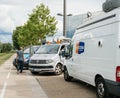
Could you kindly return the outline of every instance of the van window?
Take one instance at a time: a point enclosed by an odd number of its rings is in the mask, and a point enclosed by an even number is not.
[[[24,53],[29,54],[30,52],[29,48],[28,48],[24,50]]]
[[[65,53],[67,56],[67,58],[71,58],[73,53],[73,44],[71,42],[71,44],[66,46],[65,49]]]
[[[73,51],[73,44],[71,42],[70,47],[70,57],[72,57]]]
[[[62,45],[61,49],[59,50],[64,50],[65,46],[66,45]]]
[[[59,49],[60,45],[44,45],[40,47],[36,53],[37,54],[57,54]]]

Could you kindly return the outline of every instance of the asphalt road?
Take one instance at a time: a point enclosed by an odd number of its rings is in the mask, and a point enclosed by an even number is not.
[[[35,76],[42,88],[45,92],[49,98],[96,98],[95,89],[94,87],[87,84],[76,79],[74,79],[70,82],[66,82],[63,78],[63,75],[57,76],[56,76],[53,74],[47,73],[43,73],[45,74],[40,74]]]
[[[12,65],[12,62],[14,58],[14,54],[12,57],[3,64],[0,67],[0,98],[48,98],[48,97],[43,90],[37,81],[35,77],[30,74],[28,70],[24,70],[22,74],[17,74],[16,68]]]
[[[64,75],[57,76],[53,75],[55,74],[47,73],[36,75],[32,75],[29,70],[24,70],[22,74],[17,74],[16,71],[15,67],[12,64],[13,58],[14,60],[14,54],[10,59],[5,62],[1,67],[0,65],[0,98],[96,98],[95,89],[95,88],[80,81],[75,79],[70,82],[68,82],[64,81],[63,76]]]

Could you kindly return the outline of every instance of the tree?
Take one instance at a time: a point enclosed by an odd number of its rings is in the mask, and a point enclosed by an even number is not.
[[[13,45],[15,49],[18,49],[20,46],[20,41],[23,41],[19,39],[21,38],[19,38],[21,34],[21,31],[22,27],[20,25],[19,27],[15,27],[17,28],[13,31],[12,39],[13,41]]]
[[[39,44],[38,34],[35,32],[34,32],[31,30],[32,26],[31,24],[28,24],[24,25],[24,31],[26,39],[26,43],[27,41],[28,45],[32,45],[30,44],[35,45]]]
[[[54,35],[56,31],[56,26],[57,22],[54,16],[53,18],[50,14],[50,11],[48,7],[46,7],[42,2],[40,5],[36,6],[37,7],[33,10],[32,14],[29,15],[29,19],[27,23],[29,28],[32,33],[36,35],[35,37],[37,41],[38,39],[38,41],[43,39],[46,38],[47,35]]]
[[[2,43],[0,41],[0,54],[2,51]]]
[[[12,45],[9,43],[3,43],[5,44],[1,44],[1,52],[0,50],[1,53],[8,52],[12,50]]]
[[[41,41],[49,35],[53,35],[56,31],[56,26],[57,22],[54,16],[53,18],[50,14],[50,11],[43,3],[39,5],[34,9],[33,10],[32,14],[29,15],[29,18],[27,22],[22,26],[16,27],[16,28],[13,32],[13,36],[12,36],[14,48],[18,48],[17,49],[21,46],[23,47],[31,45],[35,45],[40,44],[40,40]]]

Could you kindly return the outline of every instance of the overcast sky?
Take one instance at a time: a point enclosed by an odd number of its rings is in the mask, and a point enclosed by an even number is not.
[[[13,29],[15,29],[16,26],[18,26],[22,25],[26,22],[28,18],[28,13],[29,15],[36,6],[37,5],[41,3],[43,3],[47,6],[48,6],[51,11],[51,15],[54,16],[56,16],[56,18],[59,22],[58,24],[58,28],[62,29],[61,28],[62,22],[60,19],[63,17],[57,16],[57,13],[63,13],[63,0],[0,0],[0,29],[1,31],[10,32],[12,33]],[[67,14],[71,14],[76,15],[84,13],[87,13],[89,11],[94,12],[92,11],[97,11],[102,10],[102,3],[106,1],[104,0],[66,0],[67,12]]]

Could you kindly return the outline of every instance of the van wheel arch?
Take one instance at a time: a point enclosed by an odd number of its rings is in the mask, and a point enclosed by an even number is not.
[[[108,92],[104,78],[100,75],[96,75],[95,79],[96,91],[97,98],[111,98],[109,93]]]
[[[95,83],[96,85],[96,81],[99,77],[103,78],[101,75],[97,74],[95,77]]]
[[[64,80],[66,81],[70,81],[74,78],[70,76],[66,67],[65,65],[64,68]]]

